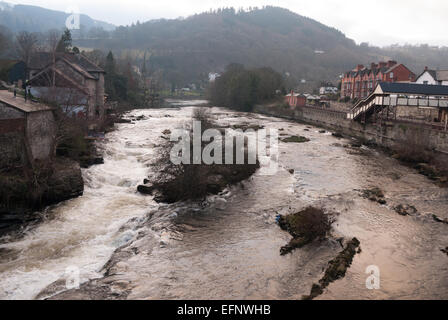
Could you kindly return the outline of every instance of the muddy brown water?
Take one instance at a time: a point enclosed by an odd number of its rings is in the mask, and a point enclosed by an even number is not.
[[[145,120],[118,125],[118,130],[109,134],[101,145],[105,154],[105,163],[82,171],[87,187],[84,196],[47,209],[44,221],[20,235],[1,238],[0,246],[0,299],[32,299],[53,282],[63,278],[67,267],[78,267],[82,282],[103,278],[103,266],[120,246],[133,247],[136,255],[124,258],[115,255],[120,280],[130,299],[300,299],[322,275],[327,264],[342,248],[335,239],[357,237],[361,243],[361,253],[357,254],[344,279],[333,282],[318,299],[448,299],[448,256],[440,250],[448,246],[448,226],[434,221],[431,214],[448,219],[448,191],[435,185],[425,177],[372,149],[344,148],[351,140],[334,138],[330,133],[319,133],[320,129],[272,117],[239,113],[213,108],[216,118],[222,125],[248,123],[260,124],[268,128],[284,129],[279,133],[305,136],[312,141],[305,143],[279,143],[279,170],[275,175],[265,176],[257,173],[250,179],[198,204],[184,203],[158,206],[152,199],[138,194],[135,188],[151,170],[149,165],[155,156],[157,145],[163,143],[162,132],[189,120],[194,102],[182,102],[182,109],[138,110],[131,112],[129,116],[145,115]],[[275,224],[275,215],[297,211],[308,205],[320,206],[339,214],[330,240],[313,243],[286,256],[280,256],[279,249],[291,238]],[[359,190],[376,186],[384,191],[388,205],[380,205],[361,197]],[[366,267],[376,265],[380,271],[380,290],[366,289]],[[399,204],[413,204],[419,212],[414,216],[400,216],[392,208]],[[159,212],[158,220],[144,222],[149,212]]]

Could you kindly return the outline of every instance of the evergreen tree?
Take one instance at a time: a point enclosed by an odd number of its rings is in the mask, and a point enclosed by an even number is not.
[[[110,50],[106,58],[106,60],[105,69],[106,73],[111,75],[115,74],[115,62],[113,54]]]
[[[72,38],[71,33],[69,29],[66,29],[61,37],[56,50],[58,52],[69,52],[70,48],[72,45]]]

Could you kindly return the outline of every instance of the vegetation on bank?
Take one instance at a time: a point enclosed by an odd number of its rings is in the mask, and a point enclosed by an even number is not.
[[[243,65],[237,64],[231,64],[226,69],[226,71],[211,84],[208,91],[208,98],[213,105],[230,108],[239,111],[243,111],[247,112],[252,111],[253,107],[257,104],[283,97],[286,92],[284,82],[282,75],[270,68],[266,68],[246,69]]]
[[[236,164],[237,151],[235,142],[233,150],[233,164],[225,164],[225,138],[222,139],[222,164],[205,164],[202,160],[201,164],[193,164],[193,133],[191,128],[188,133],[190,136],[190,163],[173,164],[171,160],[171,153],[174,143],[169,141],[170,130],[164,130],[163,137],[166,141],[164,145],[160,147],[160,156],[155,166],[155,170],[156,174],[145,180],[145,184],[138,186],[139,193],[154,195],[154,201],[161,202],[171,203],[184,200],[192,200],[201,199],[210,194],[217,194],[223,190],[228,186],[245,180],[252,176],[259,167],[258,159],[255,164],[248,163],[247,148],[246,142],[241,152],[244,152],[245,159],[243,164]],[[203,132],[207,129],[217,129],[218,127],[213,120],[206,108],[198,108],[194,110],[193,119],[201,122],[201,127]],[[201,154],[207,146],[203,141],[201,148]]]
[[[285,255],[291,252],[296,248],[300,248],[316,240],[321,240],[326,238],[330,231],[334,220],[334,215],[329,213],[325,213],[322,209],[313,207],[307,207],[302,211],[284,216],[279,216],[278,223],[281,229],[290,233],[293,238],[287,245],[283,246],[280,250],[281,255]]]

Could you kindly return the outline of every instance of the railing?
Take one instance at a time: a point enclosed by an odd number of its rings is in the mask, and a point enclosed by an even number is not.
[[[347,113],[347,119],[351,119],[353,120],[355,119],[361,114],[368,111],[370,108],[378,103],[378,98],[380,98],[383,96],[374,95],[376,94],[371,94],[366,98],[362,100],[358,101],[352,109],[351,112]]]
[[[448,108],[448,99],[421,98],[396,97],[390,96],[385,96],[376,94],[372,94],[367,98],[359,101],[352,109],[347,115],[347,118],[354,120],[363,113],[368,111],[373,105],[380,106],[404,106],[427,107],[444,108]]]

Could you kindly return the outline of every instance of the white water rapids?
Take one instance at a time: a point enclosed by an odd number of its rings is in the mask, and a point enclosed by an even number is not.
[[[346,139],[338,139],[315,128],[277,118],[237,113],[213,108],[217,120],[227,124],[252,123],[278,129],[281,134],[307,136],[312,141],[305,143],[280,143],[280,170],[275,176],[255,175],[241,186],[231,187],[227,197],[220,200],[223,207],[219,210],[208,210],[179,216],[175,222],[187,227],[185,234],[163,246],[148,249],[149,242],[139,244],[143,253],[137,254],[123,262],[130,270],[120,276],[131,281],[129,298],[217,299],[221,298],[260,299],[300,299],[322,275],[323,267],[342,250],[336,241],[314,243],[283,257],[279,255],[279,248],[291,238],[274,223],[277,212],[285,214],[309,205],[318,205],[339,213],[333,232],[334,237],[357,237],[361,243],[362,252],[356,255],[346,277],[331,284],[320,298],[327,299],[448,298],[448,257],[440,250],[448,245],[448,226],[432,221],[432,213],[448,219],[448,190],[440,188],[423,176],[376,151],[365,148],[355,150],[342,146],[351,142]],[[190,119],[192,108],[131,111],[130,117],[142,116],[146,119],[134,123],[117,125],[117,130],[108,134],[100,145],[104,152],[105,163],[83,170],[85,190],[84,196],[47,208],[43,222],[28,229],[24,235],[0,238],[0,299],[33,299],[50,284],[63,277],[68,266],[79,268],[82,281],[102,277],[101,269],[117,248],[135,240],[137,229],[121,227],[132,219],[143,220],[147,213],[160,207],[150,197],[138,194],[136,188],[149,173],[149,163],[155,156],[155,146],[163,142],[160,137],[164,130],[173,128]],[[360,197],[358,190],[374,186],[384,190],[388,204],[383,206]],[[365,286],[366,268],[371,264],[381,268],[381,290],[367,290]],[[398,204],[413,204],[418,210],[419,216],[400,216],[392,208]],[[188,106],[197,102],[179,102],[179,106]],[[158,237],[157,228],[145,226]],[[296,169],[294,174],[288,173],[289,169]]]

